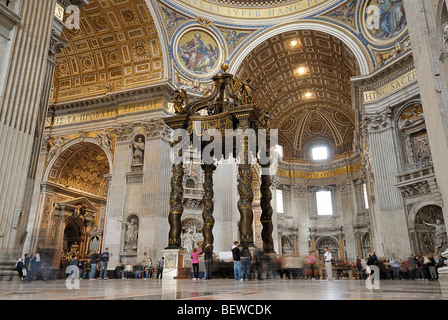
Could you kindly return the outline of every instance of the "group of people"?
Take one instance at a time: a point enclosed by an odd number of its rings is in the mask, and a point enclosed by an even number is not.
[[[438,269],[445,266],[445,258],[430,253],[426,254],[419,253],[410,255],[407,259],[399,259],[393,252],[389,258],[378,258],[374,251],[368,253],[366,259],[358,256],[355,262],[343,261],[334,261],[330,251],[326,247],[323,256],[319,258],[315,251],[305,256],[295,255],[286,255],[278,259],[276,254],[268,254],[257,248],[251,250],[246,246],[242,246],[236,241],[232,245],[233,271],[233,278],[238,281],[251,280],[256,277],[260,280],[285,277],[299,279],[322,279],[333,280],[334,273],[339,278],[347,275],[343,274],[347,272],[349,277],[354,277],[360,280],[365,279],[369,276],[372,266],[378,267],[381,279],[404,280],[404,279],[413,280],[438,281]],[[80,278],[94,280],[99,269],[98,280],[108,279],[107,270],[110,254],[107,247],[104,252],[98,253],[96,249],[91,253],[89,261],[78,260],[77,255],[73,255],[69,266],[78,266]],[[156,273],[156,279],[162,279],[165,261],[162,256],[154,265],[150,257],[146,264],[138,263],[134,265],[130,263],[119,264],[115,269],[115,279],[127,279],[132,278],[150,280]],[[207,244],[202,251],[200,247],[193,248],[190,256],[192,264],[192,280],[199,280],[199,270],[200,260],[203,260],[205,271],[202,279],[208,280],[212,278],[212,271],[215,259],[211,244]],[[26,254],[16,262],[16,269],[21,280],[26,281],[35,280],[42,265],[41,255],[37,252],[32,255]]]
[[[128,262],[124,264],[122,263],[118,264],[115,270],[115,278],[118,279],[131,279],[129,278],[149,280],[153,277],[155,270],[156,279],[163,279],[163,273],[165,262],[164,257],[160,257],[156,265],[153,265],[152,259],[148,258],[146,265],[141,264],[143,263],[132,264]]]
[[[22,257],[19,258],[15,265],[15,269],[18,273],[21,280],[29,282],[36,279],[42,263],[41,257],[39,252],[35,252],[37,253],[31,255],[27,253]]]
[[[422,252],[418,252],[417,254],[410,254],[407,259],[400,259],[396,257],[396,254],[392,253],[390,258],[377,259],[375,252],[368,254],[367,262],[359,257],[356,262],[356,266],[360,278],[365,277],[365,271],[369,265],[376,265],[380,271],[380,276],[382,279],[401,280],[415,280],[436,281],[439,279],[438,274],[438,269],[445,266],[445,258],[441,256],[436,256],[432,253],[422,254]]]
[[[78,266],[81,279],[89,278],[89,280],[96,280],[96,272],[98,268],[99,270],[98,280],[107,280],[107,268],[109,261],[110,256],[109,249],[105,248],[104,252],[100,253],[95,249],[91,252],[90,259],[86,264],[84,261],[79,261],[77,255],[73,255],[69,265]]]

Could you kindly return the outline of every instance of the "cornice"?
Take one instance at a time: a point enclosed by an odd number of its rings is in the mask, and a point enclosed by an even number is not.
[[[123,103],[137,102],[147,100],[152,98],[156,95],[160,95],[170,99],[174,96],[174,91],[175,89],[170,82],[161,82],[144,87],[140,87],[135,89],[130,89],[99,96],[82,99],[73,101],[57,103],[49,106],[49,113],[67,113],[83,111],[88,107],[90,111],[99,108],[115,105]]]

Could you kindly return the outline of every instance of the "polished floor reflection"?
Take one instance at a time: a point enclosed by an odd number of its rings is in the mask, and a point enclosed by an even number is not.
[[[122,279],[118,280],[94,281],[84,280],[80,282],[79,289],[68,289],[64,280],[46,281],[36,281],[29,283],[25,283],[17,281],[6,281],[0,282],[0,300],[235,300],[376,300],[435,300],[448,299],[448,286],[442,285],[438,282],[381,280],[379,289],[372,290],[367,288],[364,281],[352,280],[336,280],[332,281],[318,280],[285,280],[281,279],[244,281],[226,280],[187,280],[153,279],[149,280],[135,279]]]

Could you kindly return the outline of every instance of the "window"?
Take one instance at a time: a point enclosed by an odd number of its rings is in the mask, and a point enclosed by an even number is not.
[[[283,200],[283,194],[281,189],[276,189],[276,197],[277,213],[284,213]]]
[[[363,191],[364,201],[365,209],[369,209],[368,195],[367,192],[366,184],[364,182],[363,187]]]
[[[332,202],[331,195],[331,191],[323,190],[324,191],[320,191],[316,192],[317,213],[319,216],[328,215],[333,215]]]
[[[317,161],[318,160],[324,160],[328,159],[328,151],[327,147],[323,146],[318,146],[320,147],[313,147],[312,150],[312,159]]]

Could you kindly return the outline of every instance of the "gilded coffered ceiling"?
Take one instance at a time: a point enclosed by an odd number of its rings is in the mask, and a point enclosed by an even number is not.
[[[350,78],[360,73],[357,61],[353,54],[342,41],[331,35],[317,31],[305,30],[297,30],[275,36],[265,41],[247,55],[236,74],[242,79],[251,78],[253,83],[253,87],[257,89],[255,95],[256,103],[262,107],[274,120],[273,127],[279,129],[279,142],[284,147],[284,160],[309,159],[307,148],[314,143],[323,142],[330,146],[335,157],[350,153],[352,149],[353,133],[355,122],[355,116],[352,107]]]
[[[163,55],[155,24],[145,0],[91,0],[88,6],[81,7],[80,18],[80,29],[64,30],[62,36],[68,40],[68,44],[57,57],[57,64],[53,89],[52,102],[58,102],[88,97],[126,89],[140,87],[163,79]]]
[[[109,173],[110,169],[108,159],[105,153],[97,145],[90,143],[80,143],[72,146],[60,154],[50,171],[49,180],[62,186],[77,190],[86,192],[100,196],[107,196],[108,180],[103,176]]]

